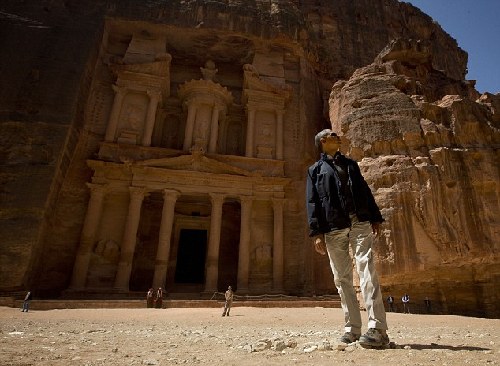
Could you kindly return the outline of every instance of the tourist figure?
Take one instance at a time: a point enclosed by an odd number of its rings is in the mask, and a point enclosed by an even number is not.
[[[222,316],[229,316],[230,309],[233,301],[234,295],[234,293],[231,286],[228,286],[228,288],[226,292],[225,293],[225,303],[223,312]]]
[[[154,292],[153,288],[150,288],[147,293],[146,299],[147,301],[147,308],[153,308],[154,306]]]
[[[394,312],[394,297],[391,295],[389,295],[387,299],[388,306],[389,308],[389,312]]]
[[[25,296],[22,308],[22,312],[28,312],[29,310],[30,301],[32,300],[32,294],[29,290]]]
[[[347,344],[357,341],[364,346],[380,347],[389,344],[385,309],[373,258],[372,250],[373,238],[379,234],[381,224],[384,220],[367,183],[364,179],[357,163],[340,152],[341,141],[339,136],[328,128],[315,135],[315,145],[321,153],[320,159],[308,168],[306,189],[309,236],[312,237],[315,250],[320,254],[328,254],[335,283],[341,298],[341,303],[345,318],[345,333],[339,340]],[[361,336],[362,321],[359,304],[353,285],[352,259],[349,253],[349,246],[351,246],[360,278],[362,293],[368,316],[368,331]]]
[[[163,291],[161,287],[159,287],[156,293],[156,296],[154,301],[155,303],[155,308],[162,308],[163,295]]]
[[[403,313],[407,313],[410,314],[410,310],[409,306],[410,298],[408,294],[406,292],[402,297],[403,309]]]
[[[431,312],[431,300],[427,297],[425,297],[424,302],[426,310],[426,311],[429,315]]]

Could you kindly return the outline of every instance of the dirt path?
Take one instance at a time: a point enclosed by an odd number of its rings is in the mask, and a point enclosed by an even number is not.
[[[378,365],[499,365],[500,338],[500,320],[436,315],[416,315],[388,313],[392,347],[384,350],[363,349],[356,343],[340,351],[336,340],[341,334],[342,314],[339,308],[264,308],[233,307],[230,317],[221,317],[222,309],[77,309],[22,312],[18,309],[0,307],[0,365],[217,365]]]

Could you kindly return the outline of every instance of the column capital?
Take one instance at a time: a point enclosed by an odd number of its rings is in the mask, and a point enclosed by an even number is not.
[[[181,194],[179,191],[171,189],[163,189],[162,191],[164,200],[171,200],[176,201]]]
[[[91,192],[91,194],[106,194],[110,189],[109,185],[107,184],[85,183]]]
[[[113,83],[112,88],[115,92],[117,94],[124,94],[126,92],[126,88],[125,88],[121,86],[119,86],[115,84],[114,85]]]
[[[215,111],[215,110],[220,114],[225,114],[227,112],[227,108],[228,108],[226,105],[219,102],[215,102],[213,106],[213,110]]]
[[[286,200],[285,198],[274,197],[270,199],[272,200],[270,201],[272,201],[274,206],[283,206]]]
[[[198,108],[199,104],[196,100],[195,98],[191,97],[192,98],[188,98],[183,101],[182,106],[184,110],[191,108]]]
[[[252,196],[241,196],[237,197],[239,198],[241,204],[245,204],[252,203],[254,199],[254,197]]]
[[[277,116],[279,117],[283,117],[284,113],[285,113],[284,109],[276,109],[275,111]]]
[[[257,106],[253,106],[253,105],[251,106],[247,104],[245,108],[246,112],[249,113],[253,113],[257,111]]]
[[[221,193],[209,193],[210,198],[213,203],[223,203],[224,199],[225,199],[226,195]]]
[[[130,194],[131,198],[136,199],[142,199],[148,196],[149,194],[149,189],[145,187],[137,187],[131,186],[133,187],[129,187]]]
[[[155,90],[147,90],[147,94],[151,99],[158,100],[160,99],[162,95],[161,91]]]

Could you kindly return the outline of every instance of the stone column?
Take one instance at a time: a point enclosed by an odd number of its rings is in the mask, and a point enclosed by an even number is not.
[[[205,292],[213,292],[217,291],[218,277],[218,262],[219,256],[220,238],[222,218],[222,208],[224,199],[224,195],[220,194],[210,194],[211,201],[212,205],[211,212],[210,231],[207,257],[205,287]]]
[[[139,224],[142,203],[148,191],[143,187],[130,187],[130,199],[127,219],[125,224],[125,228],[122,241],[120,258],[115,279],[114,289],[125,291],[129,291],[129,283],[132,267],[132,265],[137,238],[136,237]]]
[[[152,287],[155,288],[161,287],[165,289],[170,251],[172,229],[174,220],[174,213],[176,201],[179,196],[179,192],[166,189],[163,192],[164,201],[159,234],[159,239],[155,264],[155,269]]]
[[[273,288],[274,292],[282,292],[283,288],[283,219],[283,211],[284,199],[275,198],[273,200],[274,221],[274,234],[273,257]]]
[[[245,196],[240,197],[241,209],[241,222],[240,235],[239,254],[238,265],[237,288],[238,293],[244,293],[248,292],[249,271],[250,253],[251,227],[252,207],[253,201],[251,197]]]
[[[125,91],[123,88],[113,85],[112,87],[115,92],[115,96],[105,135],[105,141],[110,142],[114,142],[115,140],[116,131],[118,124],[118,120],[120,112],[122,107],[123,101],[125,95]]]
[[[183,150],[187,151],[191,148],[193,135],[194,125],[196,114],[196,107],[193,103],[189,103],[188,106],[188,112],[186,124],[184,142],[183,146]]]
[[[143,133],[142,144],[144,146],[151,146],[151,140],[155,122],[156,118],[157,107],[161,96],[160,92],[155,92],[149,91],[148,94],[150,98],[147,114],[145,126]]]
[[[248,157],[253,157],[253,150],[254,138],[253,140],[254,133],[254,129],[256,110],[253,108],[248,108],[248,115],[246,137],[246,149],[245,156]]]
[[[91,255],[94,248],[96,234],[99,227],[100,218],[101,218],[104,199],[108,189],[107,186],[89,183],[86,184],[90,189],[90,199],[88,204],[87,211],[80,239],[80,243],[74,264],[71,282],[69,288],[72,290],[81,290],[85,288],[86,281]]]
[[[215,104],[212,111],[211,125],[210,138],[208,152],[211,153],[216,153],[217,151],[218,128],[219,126],[219,110],[218,108]]]
[[[277,110],[276,113],[277,118],[276,131],[276,159],[281,160],[283,160],[283,113],[285,113],[281,110]]]

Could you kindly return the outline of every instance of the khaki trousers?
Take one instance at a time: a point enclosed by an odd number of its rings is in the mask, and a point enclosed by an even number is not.
[[[349,245],[351,246],[360,280],[360,285],[368,316],[368,328],[387,329],[386,315],[372,253],[373,235],[370,222],[358,222],[356,215],[351,215],[352,227],[338,230],[325,234],[325,240],[336,287],[341,298],[341,304],[345,318],[345,331],[357,334],[361,334],[362,323],[359,304],[353,285],[353,274],[352,261],[349,251]]]

